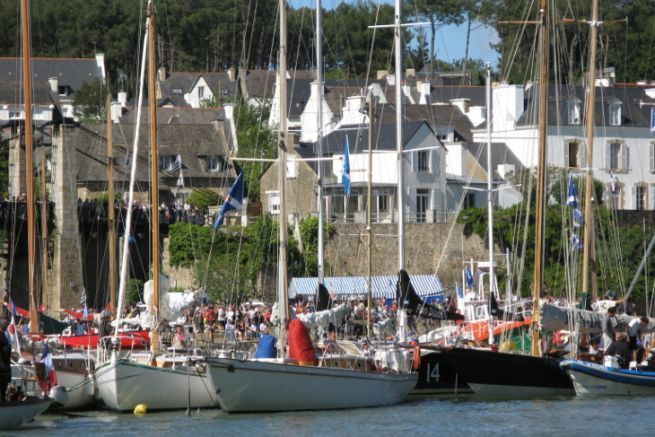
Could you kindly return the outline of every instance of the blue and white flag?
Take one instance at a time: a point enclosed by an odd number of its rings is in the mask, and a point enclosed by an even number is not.
[[[344,189],[345,195],[349,196],[351,192],[350,166],[349,159],[349,142],[347,134],[344,141],[344,146],[343,167],[342,182]]]
[[[573,234],[571,239],[572,249],[574,252],[583,248],[583,242],[578,235],[574,234]]]
[[[53,387],[53,386],[57,385],[57,377],[54,365],[52,358],[52,355],[46,341],[41,357],[40,362],[45,365],[46,373],[46,377],[49,383],[49,387]]]
[[[475,281],[472,273],[470,269],[467,267],[465,270],[465,275],[466,285],[469,287],[474,287],[475,285]]]
[[[174,162],[170,167],[169,170],[173,172],[181,171],[182,169],[182,160],[181,155],[178,154],[175,161]]]
[[[573,223],[574,226],[577,227],[581,226],[584,222],[584,220],[582,212],[577,208],[575,208],[572,213]]]
[[[651,108],[650,126],[650,130],[653,131],[655,131],[655,108]]]
[[[578,206],[577,191],[575,185],[574,180],[572,175],[570,175],[569,179],[568,190],[567,205],[577,209]]]
[[[243,171],[242,169],[229,191],[213,226],[213,230],[217,230],[223,223],[227,212],[232,211],[240,210],[242,207],[244,187],[243,175]]]

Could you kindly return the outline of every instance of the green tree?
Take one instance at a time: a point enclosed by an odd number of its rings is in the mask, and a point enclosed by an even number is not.
[[[221,195],[213,190],[205,189],[194,189],[188,197],[187,202],[192,206],[196,208],[204,210],[209,208],[211,206],[217,206],[221,200]]]
[[[102,81],[97,79],[89,83],[85,83],[74,93],[74,99],[75,115],[79,117],[84,121],[99,121],[105,118],[105,106],[107,90]]]

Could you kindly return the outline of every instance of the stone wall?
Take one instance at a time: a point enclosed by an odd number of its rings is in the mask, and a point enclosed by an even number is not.
[[[172,267],[170,264],[169,238],[167,237],[163,239],[162,260],[162,272],[169,277],[171,288],[191,289],[194,287],[193,270],[192,268],[177,267]]]

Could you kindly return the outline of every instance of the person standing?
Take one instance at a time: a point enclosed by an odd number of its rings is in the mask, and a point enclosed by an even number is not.
[[[631,320],[628,326],[628,331],[629,345],[632,356],[631,358],[639,363],[643,360],[643,356],[645,351],[642,345],[642,338],[644,330],[648,325],[649,321],[648,317],[642,316],[642,317]]]
[[[6,319],[2,318],[0,321],[0,402],[6,402],[6,396],[7,388],[11,380],[11,344],[6,332],[8,323]]]
[[[618,325],[618,321],[616,317],[616,307],[612,307],[607,310],[607,313],[604,318],[602,326],[603,332],[603,340],[602,345],[604,350],[606,351],[614,341],[616,333],[616,329]]]

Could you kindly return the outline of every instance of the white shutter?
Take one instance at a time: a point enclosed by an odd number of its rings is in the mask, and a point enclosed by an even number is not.
[[[434,150],[429,150],[428,153],[428,171],[431,175],[432,174],[436,173],[435,164],[436,166],[436,151]]]
[[[564,160],[563,164],[563,168],[568,168],[569,166],[569,157],[570,141],[565,141],[563,145],[563,160]]]
[[[412,174],[417,172],[418,158],[418,152],[413,151],[413,152],[410,153],[410,160]]]
[[[609,170],[611,170],[611,163],[610,159],[611,151],[611,142],[607,142],[605,146],[605,168]]]
[[[578,163],[580,167],[587,167],[587,144],[585,141],[584,143],[580,142],[578,148]]]
[[[622,170],[627,172],[629,169],[629,149],[627,145],[628,144],[623,143],[621,146],[622,169]]]
[[[655,143],[651,143],[650,145],[649,143],[649,170],[651,173],[655,173]]]
[[[648,202],[648,209],[655,210],[655,184],[651,184],[649,185]]]
[[[636,187],[633,185],[632,184],[631,191],[632,205],[632,209],[635,210],[637,206],[637,200],[636,191]]]

